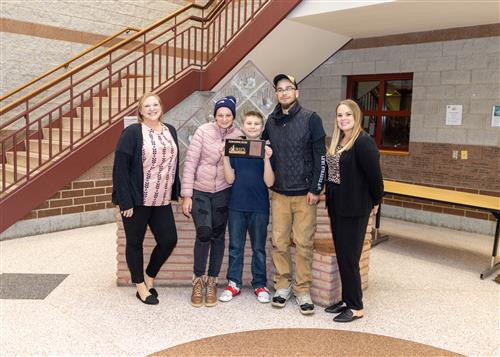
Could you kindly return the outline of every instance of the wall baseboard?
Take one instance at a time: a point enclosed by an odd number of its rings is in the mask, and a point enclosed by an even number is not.
[[[382,205],[382,209],[381,213],[382,217],[394,218],[395,219],[441,227],[457,230],[487,235],[493,235],[495,231],[496,223],[492,221],[459,216],[448,214],[437,213],[415,209],[398,207],[389,205]]]
[[[106,209],[86,212],[62,215],[33,219],[19,221],[0,234],[0,241],[10,239],[36,235],[71,229],[114,222],[116,213],[116,208]]]

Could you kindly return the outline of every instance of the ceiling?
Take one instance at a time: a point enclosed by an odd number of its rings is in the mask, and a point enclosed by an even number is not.
[[[474,0],[462,1],[440,0],[409,0],[353,1],[324,0],[305,0],[287,19],[353,38],[362,38],[425,31],[499,23],[500,19],[500,0]]]

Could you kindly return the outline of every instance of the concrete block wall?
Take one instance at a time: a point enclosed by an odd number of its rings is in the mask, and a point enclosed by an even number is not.
[[[482,31],[471,32],[466,29],[451,29],[413,34],[397,35],[397,42],[392,37],[355,40],[333,55],[299,84],[301,104],[315,111],[322,117],[327,136],[332,136],[335,104],[346,97],[347,77],[353,75],[413,72],[413,92],[409,151],[406,155],[396,155],[383,151],[381,159],[384,178],[500,197],[500,128],[491,127],[491,113],[493,105],[499,105],[500,91],[500,36],[494,36],[469,38],[471,33],[477,34]],[[394,206],[389,210],[382,211],[395,217],[411,220],[414,215],[405,213],[402,209],[424,210],[440,217],[444,226],[459,229],[466,227],[475,232],[494,233],[493,216],[487,212],[432,203],[418,204],[402,197],[385,199],[385,203]],[[446,108],[448,104],[463,104],[463,121],[461,126],[445,126]],[[468,151],[468,160],[452,159],[453,151]],[[488,31],[498,32],[498,25],[488,26]],[[430,219],[422,223],[435,224],[437,219]],[[457,216],[462,223],[455,225]]]
[[[2,2],[2,15],[3,21],[0,29],[2,36],[2,55],[0,78],[2,85],[0,93],[4,93],[40,75],[46,71],[76,55],[92,45],[117,32],[127,27],[143,28],[157,20],[175,11],[191,1],[174,0],[164,1],[135,1],[125,0],[121,1],[33,0],[11,0]],[[37,61],[19,61],[27,57],[37,58]]]
[[[323,205],[318,205],[318,222],[312,268],[313,280],[311,295],[314,303],[325,306],[340,300],[341,294],[340,276],[338,270],[330,227],[326,209]],[[178,243],[172,254],[162,268],[155,280],[155,286],[191,286],[193,270],[193,251],[195,239],[195,230],[193,221],[183,216],[181,204],[173,203],[173,208],[178,236]],[[117,286],[131,285],[130,275],[125,258],[125,235],[121,218],[116,210],[117,230]],[[363,290],[368,287],[369,258],[371,245],[373,216],[371,217],[367,228],[360,264]],[[268,286],[273,287],[273,277],[275,272],[271,254],[272,248],[272,227],[269,223],[267,246],[266,245]],[[245,260],[243,274],[243,286],[250,286],[252,278],[250,268],[252,253],[248,238],[245,248]],[[152,234],[148,228],[144,244],[145,259],[144,263],[146,267],[149,261],[149,257],[155,244]],[[219,277],[219,288],[223,288],[227,282],[226,278],[228,263],[227,247]],[[228,245],[229,236],[226,231],[226,248]],[[292,260],[294,262],[294,249],[291,248]]]
[[[300,99],[304,106],[314,109],[322,117],[327,135],[332,134],[335,103],[346,97],[346,76],[353,75],[413,72],[414,76],[413,81],[412,119],[410,142],[423,142],[491,146],[500,147],[500,134],[498,128],[491,128],[491,111],[500,96],[500,37],[486,37],[405,45],[341,50],[327,60],[300,83]],[[459,127],[450,127],[445,125],[446,104],[463,104],[463,125]]]

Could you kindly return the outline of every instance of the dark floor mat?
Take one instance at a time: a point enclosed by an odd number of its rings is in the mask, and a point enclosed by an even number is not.
[[[8,273],[0,274],[0,299],[35,299],[44,300],[69,274],[30,274]]]

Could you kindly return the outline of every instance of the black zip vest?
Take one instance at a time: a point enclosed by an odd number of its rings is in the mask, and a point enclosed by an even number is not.
[[[292,196],[299,195],[305,195],[309,190],[313,176],[313,154],[312,137],[309,125],[309,121],[313,112],[300,106],[297,101],[290,109],[288,114],[283,114],[280,104],[278,104],[274,111],[270,115],[266,124],[266,128],[273,151],[273,154],[271,158],[275,175],[275,180],[272,190],[279,193]]]

